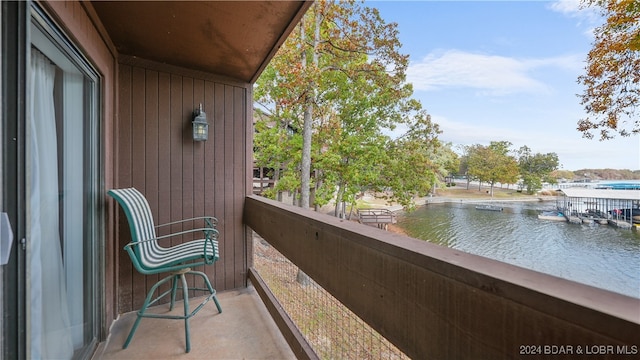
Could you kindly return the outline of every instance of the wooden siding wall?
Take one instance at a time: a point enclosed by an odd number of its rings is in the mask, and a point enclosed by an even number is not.
[[[119,62],[118,82],[119,98],[118,131],[117,138],[118,158],[117,162],[118,188],[135,187],[145,195],[149,202],[156,225],[197,216],[212,215],[218,217],[220,234],[220,261],[204,270],[218,291],[246,286],[246,272],[248,255],[247,232],[242,223],[242,206],[248,187],[248,155],[251,122],[249,121],[251,88],[248,84],[236,83],[199,72],[194,72],[148,61],[122,56]],[[143,276],[136,272],[123,248],[130,240],[129,229],[125,216],[120,212],[118,229],[119,269],[118,303],[120,313],[138,309],[142,304],[149,288],[158,280],[158,276]],[[209,123],[209,141],[195,143],[192,138],[192,114],[201,102]],[[192,239],[187,237],[169,240],[174,244]],[[171,232],[182,230],[174,227]]]

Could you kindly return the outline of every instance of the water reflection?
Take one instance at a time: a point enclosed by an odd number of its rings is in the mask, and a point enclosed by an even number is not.
[[[401,217],[398,224],[411,236],[462,251],[494,259],[635,297],[640,298],[640,232],[632,230],[618,229],[608,225],[579,225],[560,222],[538,220],[537,215],[543,210],[549,210],[551,203],[502,203],[503,212],[476,210],[474,205],[454,203],[428,205]]]

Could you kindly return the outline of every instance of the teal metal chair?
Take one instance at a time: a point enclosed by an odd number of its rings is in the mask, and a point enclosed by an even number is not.
[[[164,273],[170,273],[157,282],[149,291],[142,307],[137,313],[137,318],[122,348],[127,348],[140,322],[143,317],[184,320],[186,343],[186,352],[190,351],[190,338],[189,319],[197,313],[209,300],[213,299],[219,312],[223,312],[214,290],[206,274],[202,272],[192,270],[193,266],[210,265],[219,259],[217,219],[213,217],[200,217],[182,220],[161,225],[155,226],[149,205],[145,197],[135,188],[113,189],[107,192],[120,204],[127,217],[131,233],[131,242],[124,247],[137,271],[146,275]],[[159,314],[147,312],[148,307],[170,294],[170,312],[173,308],[179,283],[182,289],[184,308],[184,315]],[[156,236],[156,229],[160,227],[187,222],[188,221],[204,221],[204,227],[179,232],[163,236]],[[195,232],[202,234],[204,238],[187,242],[172,247],[164,247],[159,244],[160,240]],[[210,294],[190,313],[188,290],[204,291]],[[201,276],[207,288],[189,288],[187,284],[186,275]],[[172,288],[152,299],[157,288],[170,281]]]

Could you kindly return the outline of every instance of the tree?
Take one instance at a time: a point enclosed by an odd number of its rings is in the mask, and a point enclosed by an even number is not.
[[[293,131],[286,120],[286,116],[284,116],[277,110],[270,114],[264,114],[261,110],[256,110],[259,119],[255,125],[256,132],[254,136],[254,158],[256,167],[271,169],[268,175],[272,177],[275,183],[274,188],[266,190],[262,195],[281,201],[281,193],[284,191],[295,193],[300,187],[300,183],[299,172],[297,168],[300,162],[299,158],[302,141],[301,135],[297,132]]]
[[[466,189],[468,190],[470,186],[470,183],[472,179],[472,175],[469,174],[469,160],[471,153],[475,150],[478,145],[459,145],[458,148],[462,154],[460,157],[460,164],[459,173],[464,175],[466,180]]]
[[[429,193],[439,177],[447,175],[445,167],[448,159],[447,155],[437,138],[439,131],[437,124],[433,124],[429,115],[424,111],[420,111],[411,117],[416,120],[411,123],[406,133],[393,141],[389,141],[385,149],[386,162],[380,166],[380,174],[371,188],[379,191],[389,189],[393,190],[388,200],[399,203],[411,211],[415,205],[413,201],[414,196],[424,196]]]
[[[308,207],[311,191],[317,205],[321,205],[333,196],[337,187],[337,203],[352,202],[358,192],[367,187],[381,187],[378,180],[383,167],[392,163],[388,159],[388,149],[394,141],[384,134],[383,129],[393,130],[399,123],[410,127],[422,123],[422,150],[434,148],[436,143],[437,125],[433,124],[419,102],[411,98],[413,87],[405,82],[409,56],[401,54],[396,23],[386,24],[375,9],[360,6],[357,2],[317,1],[309,10],[296,31],[286,41],[258,81],[256,88],[256,100],[274,105],[302,135],[302,154],[291,158],[301,160],[297,164],[300,182],[301,206]],[[406,166],[395,177],[414,176],[410,173],[420,167]],[[403,187],[392,192],[393,196],[404,197]],[[421,174],[426,182],[430,174]],[[411,183],[418,188],[423,184]]]
[[[586,138],[594,138],[592,131],[599,130],[601,140],[611,139],[617,134],[624,136],[637,135],[640,131],[640,119],[637,108],[640,103],[640,0],[582,0],[582,7],[599,6],[602,17],[606,18],[606,23],[595,29],[593,47],[588,55],[586,73],[578,78],[578,82],[586,87],[581,96],[581,102],[588,116],[578,122],[578,129]]]
[[[493,188],[496,183],[512,183],[516,181],[518,170],[518,166],[514,157],[509,155],[510,142],[502,141],[498,142],[491,142],[489,146],[476,145],[470,149],[468,162],[469,174],[478,179],[481,183],[486,181],[490,186],[490,193],[493,197]]]
[[[567,170],[555,170],[550,173],[550,176],[557,180],[561,180],[559,179],[571,181],[574,179],[575,175],[573,171]]]
[[[557,180],[552,176],[552,172],[558,168],[559,162],[557,154],[553,153],[541,154],[539,153],[533,154],[530,148],[526,146],[522,146],[518,151],[519,156],[518,161],[522,183],[528,194],[532,194],[541,189],[543,180],[544,181],[556,184]]]
[[[437,178],[434,182],[435,185],[431,192],[435,194],[436,190],[438,186],[449,186],[450,178],[458,174],[460,167],[460,157],[453,151],[451,143],[444,143],[436,148],[432,158],[435,166],[434,172]]]

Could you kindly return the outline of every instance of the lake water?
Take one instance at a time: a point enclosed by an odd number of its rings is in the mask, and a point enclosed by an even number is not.
[[[398,224],[411,236],[462,251],[486,257],[635,297],[640,299],[640,231],[620,229],[607,225],[583,225],[541,220],[536,217],[543,210],[553,210],[556,202],[504,202],[495,204],[504,208],[503,212],[476,210],[476,204],[453,203],[429,204],[400,217]]]

